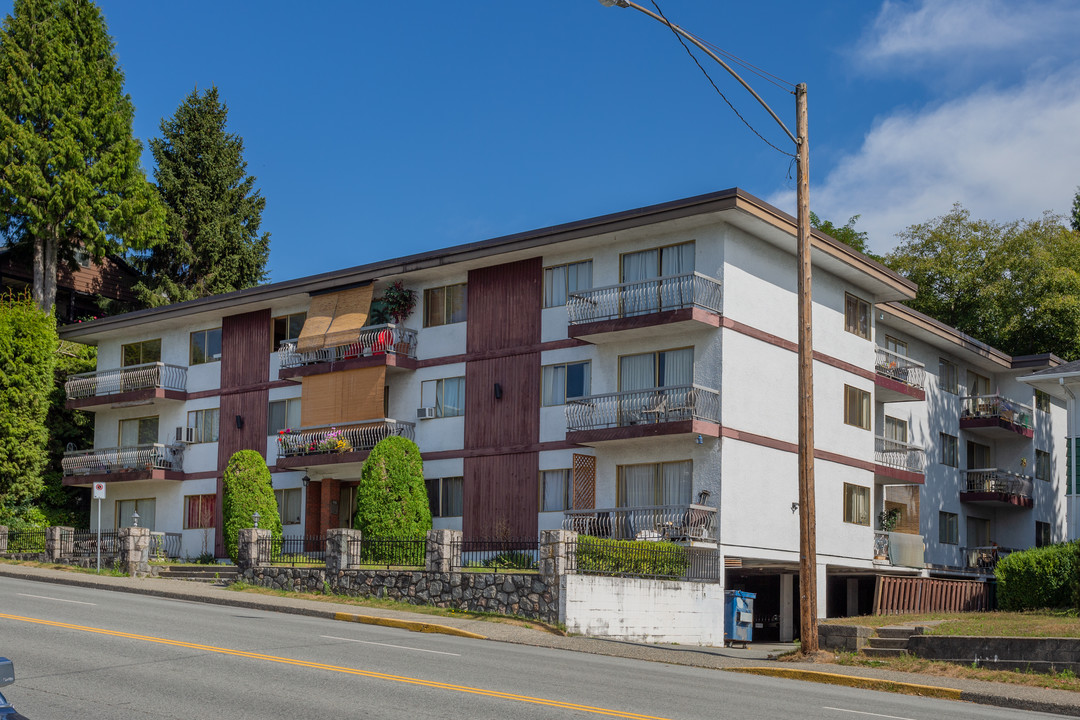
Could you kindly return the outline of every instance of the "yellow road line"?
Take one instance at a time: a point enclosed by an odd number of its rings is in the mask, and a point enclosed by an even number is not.
[[[225,648],[91,627],[0,613],[0,619],[4,619],[116,637],[239,657],[342,673],[377,679],[514,701],[634,720],[667,720],[658,717],[509,693],[440,682],[312,662]]]

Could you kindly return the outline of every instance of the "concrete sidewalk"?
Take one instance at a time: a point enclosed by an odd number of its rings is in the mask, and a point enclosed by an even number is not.
[[[418,632],[434,632],[481,639],[672,664],[774,676],[961,700],[1003,707],[1031,710],[1080,717],[1080,693],[990,682],[898,672],[878,668],[842,666],[828,663],[777,662],[774,658],[795,648],[790,644],[751,643],[746,649],[649,644],[578,636],[561,636],[539,628],[501,622],[429,615],[404,610],[374,609],[339,603],[231,591],[222,586],[173,579],[113,577],[0,563],[0,582],[5,577],[148,595],[152,596],[395,627]]]

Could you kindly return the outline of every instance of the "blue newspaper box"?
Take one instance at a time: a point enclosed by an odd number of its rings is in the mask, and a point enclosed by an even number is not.
[[[741,591],[726,591],[725,596],[725,644],[729,646],[736,642],[744,645],[752,640],[753,616],[753,604],[757,594]]]

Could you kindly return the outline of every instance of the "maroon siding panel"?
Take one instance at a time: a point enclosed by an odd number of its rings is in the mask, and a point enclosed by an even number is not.
[[[465,433],[465,449],[486,447],[493,448],[536,444],[539,440],[539,417],[541,369],[539,352],[480,361],[471,361],[466,364]],[[501,389],[501,398],[495,399],[495,385]]]
[[[222,323],[221,390],[264,382],[269,379],[269,350],[271,342],[271,321],[269,309],[224,317]]]
[[[538,257],[527,260],[473,270],[468,273],[467,348],[469,353],[528,345],[539,342],[541,334],[542,276],[542,260]]]
[[[463,532],[466,539],[534,539],[538,532],[538,453],[518,453],[469,458],[463,459],[464,467],[463,495],[464,505]]]

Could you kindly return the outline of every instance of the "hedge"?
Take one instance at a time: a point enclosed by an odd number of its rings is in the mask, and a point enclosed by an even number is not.
[[[261,454],[253,450],[240,450],[231,457],[223,475],[223,488],[222,507],[224,527],[224,542],[226,553],[236,563],[239,530],[253,527],[253,515],[256,511],[260,514],[259,529],[269,529],[274,542],[280,541],[283,533],[277,504],[272,487],[270,473]]]
[[[686,548],[675,543],[663,541],[616,540],[582,535],[578,537],[576,549],[576,567],[578,572],[586,573],[681,578],[686,574],[690,564],[689,554]]]
[[[995,570],[997,582],[998,609],[1009,611],[1034,609],[1076,607],[1080,594],[1080,542],[1074,541],[1011,553],[999,561]]]

